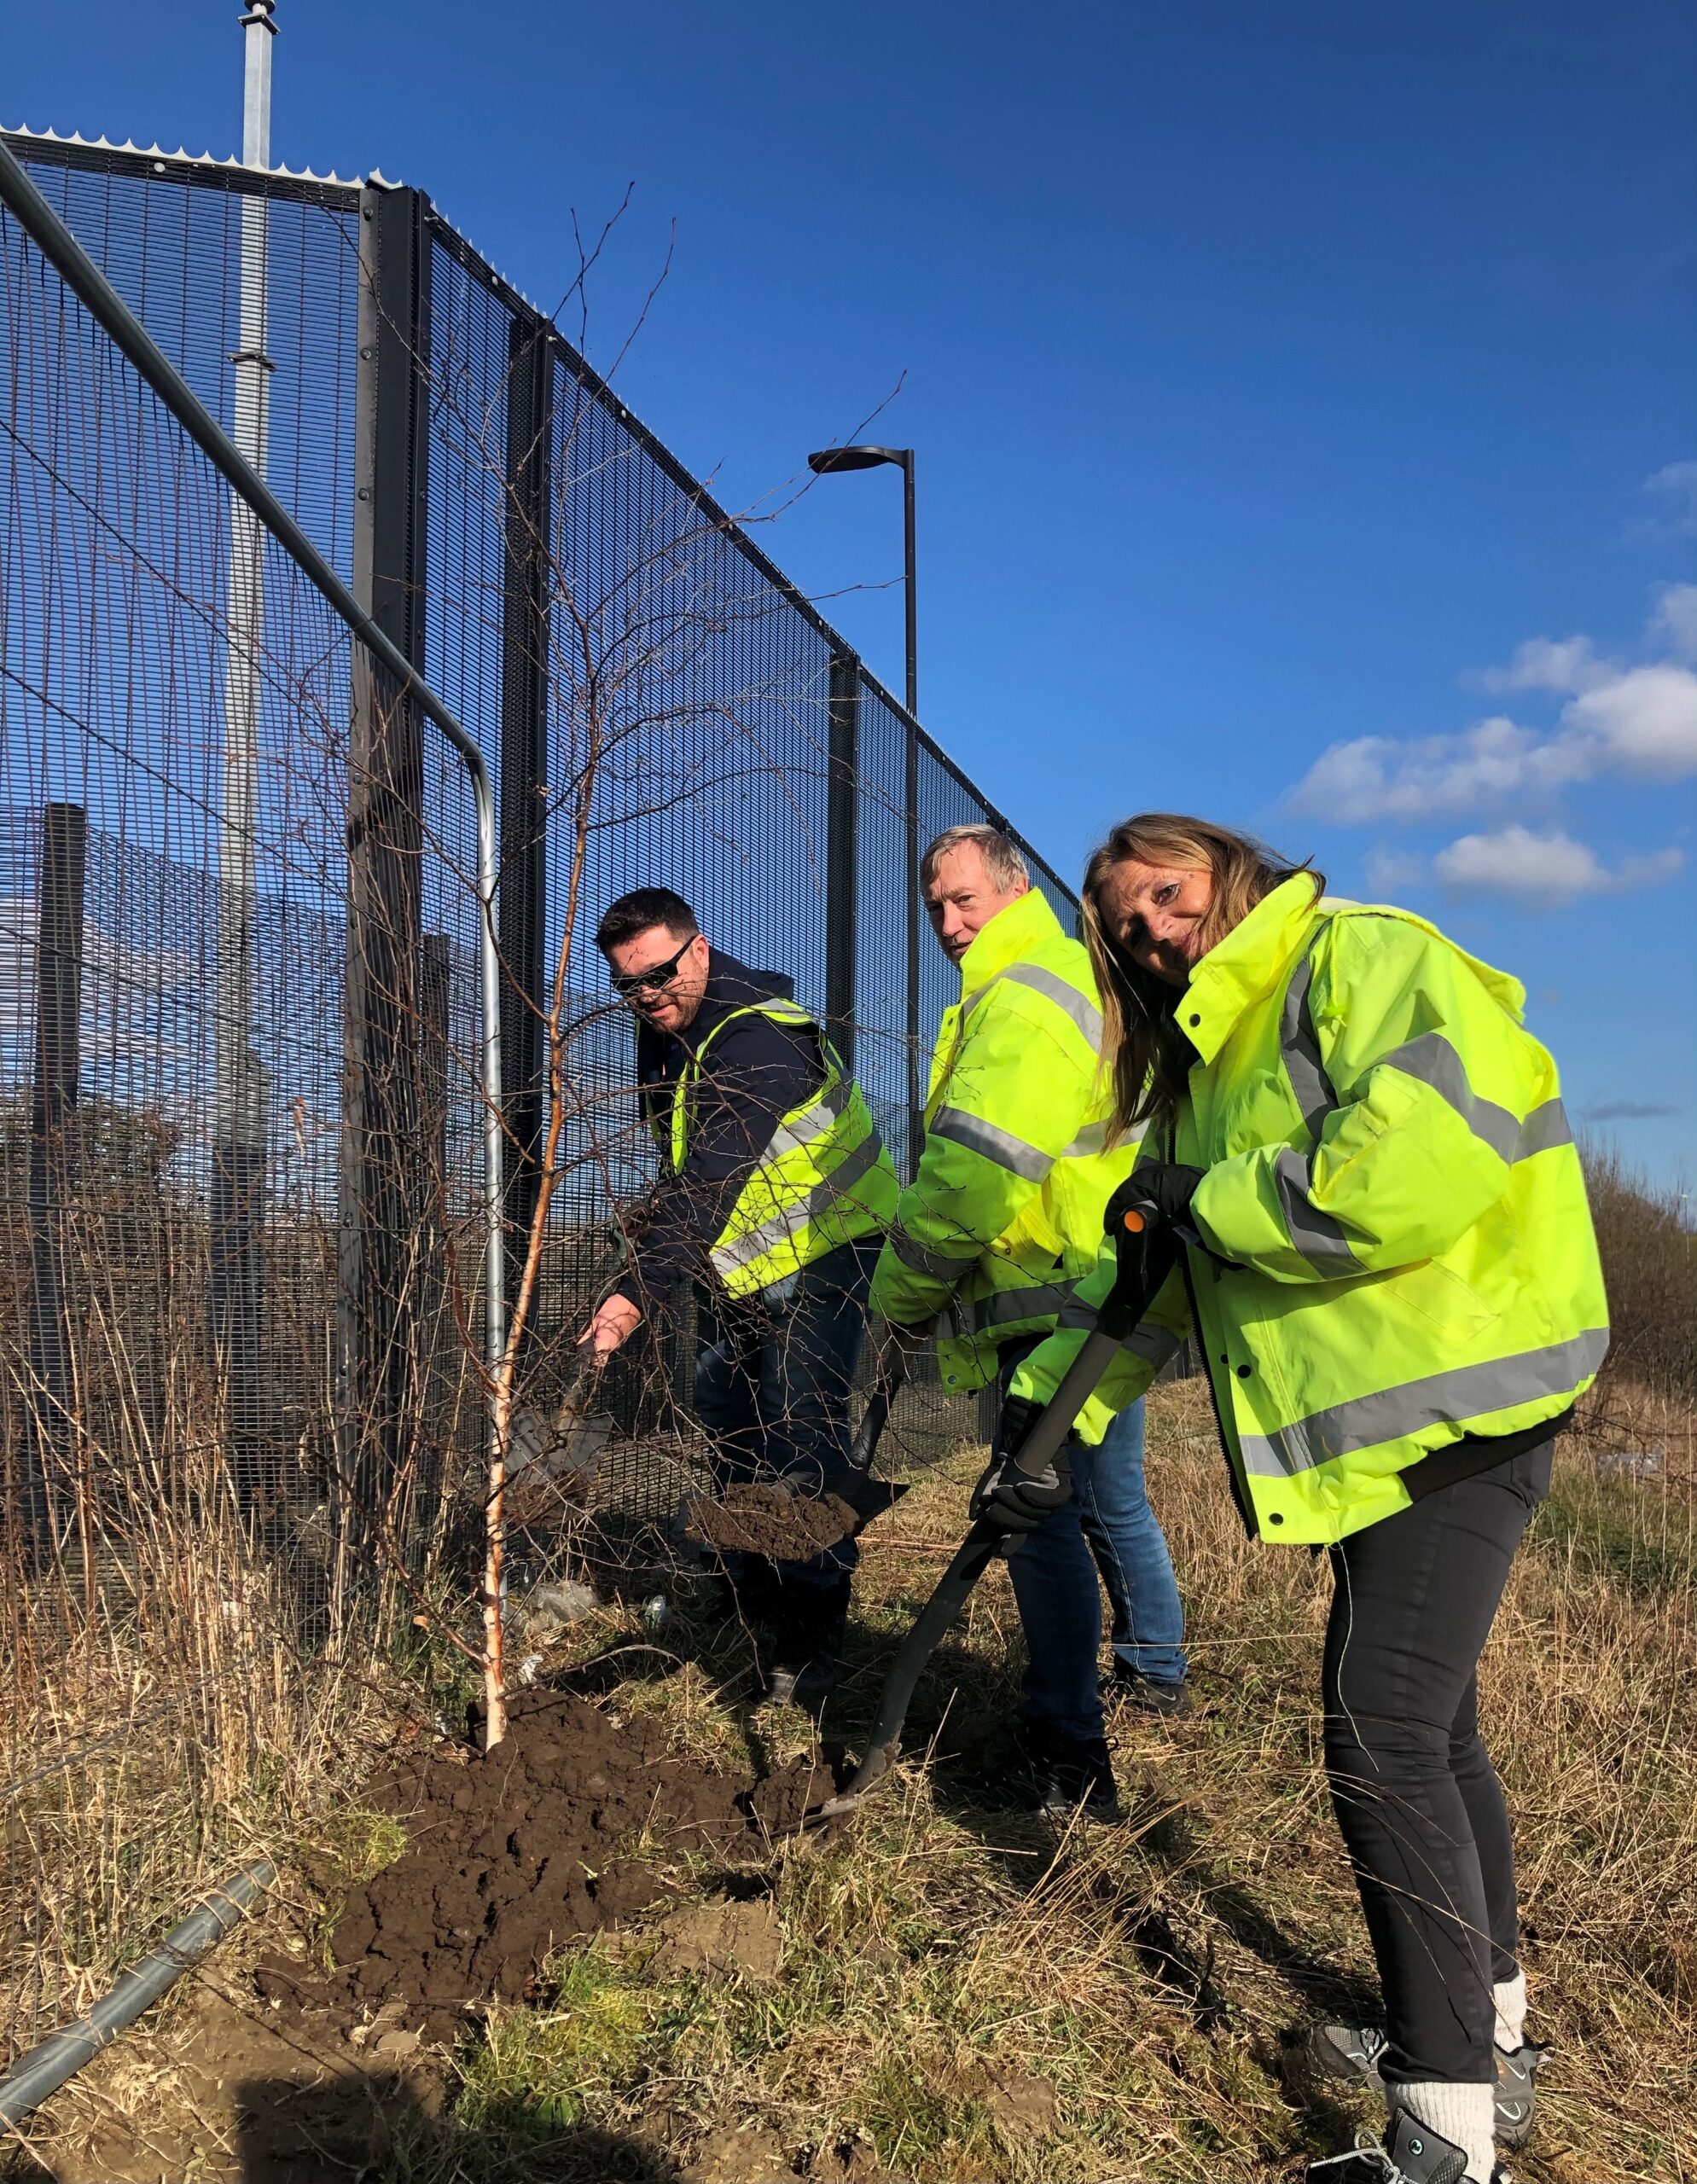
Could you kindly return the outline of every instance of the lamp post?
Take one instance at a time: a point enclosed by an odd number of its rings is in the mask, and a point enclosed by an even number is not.
[[[906,961],[906,1039],[909,1176],[915,1172],[924,1138],[924,1098],[921,1069],[919,835],[915,490],[915,450],[860,444],[814,451],[806,459],[815,475],[867,469],[886,464],[900,467],[904,479],[906,631],[906,711],[910,717],[904,730],[904,793],[908,909]]]
[[[900,467],[904,476],[906,620],[906,710],[917,718],[915,490],[915,450],[863,444],[815,451],[806,457],[810,469],[817,475],[867,469],[886,464]]]

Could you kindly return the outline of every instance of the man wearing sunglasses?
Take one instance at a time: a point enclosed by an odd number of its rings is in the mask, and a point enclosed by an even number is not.
[[[797,1004],[787,977],[747,968],[705,938],[689,905],[670,889],[649,886],[622,897],[605,911],[596,934],[615,990],[636,1016],[637,1083],[662,1163],[632,1269],[579,1338],[604,1359],[694,1282],[697,1300],[696,1411],[710,1438],[718,1484],[780,1479],[799,1495],[828,1492],[847,1461],[849,1392],[864,1332],[869,1277],[898,1197],[898,1181],[864,1100],[814,1017]],[[810,1706],[822,1702],[839,1676],[856,1549],[849,1541],[804,1563],[725,1557],[732,1602],[741,1614],[769,1627],[771,1692]]]

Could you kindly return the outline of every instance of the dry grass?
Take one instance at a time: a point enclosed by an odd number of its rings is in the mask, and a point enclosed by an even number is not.
[[[347,1797],[378,1748],[392,1741],[408,1705],[399,1676],[374,1673],[352,1641],[337,1653],[303,1632],[300,1573],[255,1546],[213,1461],[191,1445],[178,1448],[168,1492],[142,1468],[119,1508],[109,1490],[86,1553],[60,1557],[47,1577],[9,1581],[3,1612],[9,1698],[0,1734],[0,1794],[6,1825],[0,1871],[0,2036],[15,2054],[105,1991],[117,1969],[152,1945],[198,1892],[243,1862],[266,1852],[287,1872],[305,1844],[357,1827]]]
[[[1303,2077],[1291,2044],[1315,2017],[1371,2002],[1365,1939],[1319,1772],[1315,1692],[1328,1581],[1322,1564],[1243,1541],[1223,1488],[1204,1392],[1195,1383],[1163,1387],[1152,1401],[1150,1477],[1187,1589],[1201,1716],[1172,1727],[1122,1719],[1115,1740],[1132,1810],[1125,1826],[1055,1838],[985,1794],[1007,1745],[1018,1636],[1004,1576],[993,1571],[915,1710],[935,1740],[840,1833],[778,1847],[765,1876],[697,1874],[696,1892],[769,1888],[783,1945],[777,1980],[668,1972],[641,1937],[569,1961],[547,2006],[502,2011],[462,2055],[446,2115],[415,2118],[372,2175],[551,2184],[589,2175],[747,2175],[904,2176],[921,2184],[1217,2184],[1299,2175],[1304,2152],[1340,2146],[1371,2110]],[[1554,1495],[1520,1561],[1485,1664],[1485,1720],[1518,1821],[1536,2030],[1557,2043],[1536,2141],[1515,2167],[1526,2184],[1697,2179],[1690,2086],[1697,2071],[1697,1720],[1694,1720],[1692,1415],[1640,1396],[1669,1458],[1659,1478],[1599,1479],[1589,1431],[1563,1442]],[[934,1471],[870,1536],[844,1728],[851,1745],[863,1728],[887,1653],[959,1531],[972,1459]],[[674,1635],[686,1664],[620,1687],[620,1706],[658,1715],[681,1751],[781,1756],[806,1741],[799,1716],[745,1712],[733,1702],[742,1653],[683,1622]],[[631,1642],[615,1615],[573,1634],[584,1656]],[[100,2098],[98,2080],[60,2110]]]
[[[777,1847],[764,1874],[694,1873],[694,1896],[766,1891],[782,1940],[776,1980],[669,1970],[641,1933],[565,1960],[544,2004],[501,2010],[447,2066],[445,2100],[408,2108],[365,2174],[424,2184],[572,2184],[591,2178],[909,2177],[919,2184],[1247,2184],[1299,2175],[1305,2152],[1339,2148],[1372,2110],[1297,2066],[1294,2042],[1315,2018],[1374,2008],[1370,1961],[1319,1765],[1316,1691],[1328,1580],[1323,1562],[1244,1541],[1226,1492],[1205,1389],[1167,1385],[1151,1399],[1149,1478],[1184,1586],[1200,1716],[1175,1725],[1121,1717],[1113,1734],[1130,1812],[1125,1826],[1067,1836],[997,1807],[1020,1647],[1005,1574],[991,1572],[915,1700],[914,1757],[846,1829]],[[1521,2184],[1697,2183],[1697,1667],[1694,1414],[1681,1374],[1635,1376],[1636,1313],[1664,1310],[1689,1268],[1684,1232],[1632,1192],[1599,1205],[1612,1289],[1629,1339],[1559,1450],[1554,1490],[1518,1560],[1483,1670],[1484,1721],[1516,1815],[1535,2033],[1556,2043],[1533,2146],[1514,2163]],[[393,1714],[352,1677],[302,1662],[262,1586],[230,1594],[232,1544],[153,1568],[147,1612],[84,1627],[39,1682],[41,1706],[21,1732],[43,1767],[79,1751],[15,1821],[10,1871],[42,1876],[33,1955],[13,1960],[37,1999],[83,1997],[109,1966],[117,1933],[143,1941],[191,1887],[261,1840],[349,1872],[374,1855],[346,1789],[354,1752],[385,1742]],[[669,1662],[619,1608],[569,1634],[561,1662],[605,1657],[623,1709],[663,1721],[677,1748],[704,1759],[784,1758],[808,1741],[803,1716],[746,1708],[746,1648],[691,1618],[684,1587]],[[831,1726],[857,1747],[891,1651],[960,1535],[974,1456],[932,1469],[868,1538],[849,1683]],[[142,2034],[60,2100],[37,2135],[65,2176],[119,2174],[74,2158],[98,2117],[154,2141],[179,2096],[159,2034]],[[1652,1476],[1611,1476],[1597,1460],[1624,1450],[1661,1456]],[[209,2122],[195,2173],[228,2176]]]

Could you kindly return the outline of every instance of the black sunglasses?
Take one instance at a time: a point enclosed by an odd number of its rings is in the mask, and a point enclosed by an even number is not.
[[[613,990],[622,999],[630,1000],[643,990],[658,990],[670,985],[676,977],[682,957],[693,944],[696,935],[691,935],[680,946],[672,956],[633,974],[610,973],[610,982]]]

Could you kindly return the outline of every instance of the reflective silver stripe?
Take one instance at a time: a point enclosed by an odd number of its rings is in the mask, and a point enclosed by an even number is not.
[[[1376,1066],[1393,1066],[1438,1093],[1462,1117],[1470,1129],[1508,1165],[1573,1141],[1560,1100],[1545,1102],[1522,1123],[1509,1111],[1473,1093],[1459,1056],[1441,1033],[1429,1031],[1383,1057]],[[1341,1103],[1324,1070],[1311,1008],[1313,940],[1293,973],[1281,1011],[1281,1056],[1303,1121],[1311,1138],[1318,1141],[1327,1116]]]
[[[835,1085],[828,1089],[812,1106],[777,1129],[762,1154],[762,1161],[775,1159],[813,1142],[829,1130],[846,1111],[853,1090],[851,1080],[840,1077]]]
[[[1520,1129],[1514,1157],[1516,1161],[1528,1159],[1539,1153],[1574,1142],[1571,1126],[1560,1098],[1555,1098],[1534,1109]]]
[[[1104,1150],[1106,1124],[1100,1122],[1087,1124],[1069,1144],[1064,1147],[1059,1157],[1062,1159],[1090,1158],[1101,1155]]]
[[[876,1163],[883,1148],[875,1128],[828,1175],[811,1188],[804,1199],[775,1215],[761,1225],[712,1250],[712,1263],[723,1275],[750,1263],[778,1244],[794,1236],[829,1211],[834,1201],[851,1189]]]
[[[1359,1263],[1340,1223],[1311,1203],[1312,1176],[1310,1159],[1288,1147],[1278,1151],[1274,1161],[1275,1178],[1287,1228],[1295,1250],[1324,1278],[1337,1278],[1360,1271]]]
[[[1608,1345],[1607,1328],[1594,1328],[1553,1346],[1446,1371],[1324,1409],[1266,1436],[1242,1435],[1240,1441],[1245,1469],[1252,1476],[1288,1477],[1357,1450],[1400,1440],[1438,1422],[1458,1424],[1543,1397],[1566,1394],[1600,1368]]]
[[[1135,1328],[1121,1343],[1122,1350],[1149,1363],[1158,1371],[1181,1346],[1183,1338],[1173,1330],[1146,1322]]]
[[[1100,1051],[1103,1029],[1101,1014],[1096,1005],[1055,973],[1035,964],[1015,962],[1002,974],[1005,979],[1042,994],[1066,1013],[1088,1042],[1093,1053]]]
[[[964,1022],[1003,980],[1010,980],[1043,995],[1066,1014],[1089,1043],[1093,1052],[1099,1052],[1102,1036],[1102,1019],[1095,1004],[1056,974],[1035,964],[1016,962],[994,975],[962,1005],[961,1021]]]
[[[1119,1345],[1122,1350],[1150,1363],[1158,1370],[1174,1353],[1185,1338],[1169,1328],[1148,1321],[1140,1323]],[[1096,1325],[1097,1310],[1079,1299],[1074,1292],[1057,1319],[1057,1328],[1093,1330]]]
[[[1047,1176],[1054,1165],[1053,1157],[992,1123],[955,1107],[943,1107],[933,1118],[928,1127],[928,1133],[956,1142],[1027,1180],[1040,1182]]]
[[[1320,935],[1317,930],[1293,974],[1282,1004],[1280,1032],[1282,1058],[1299,1112],[1311,1137],[1317,1143],[1326,1118],[1340,1103],[1324,1069],[1311,1008],[1313,950]]]
[[[887,1240],[891,1250],[904,1265],[921,1275],[955,1283],[976,1263],[982,1252],[975,1241],[968,1240],[965,1255],[953,1254],[921,1244],[898,1225],[892,1229]]]
[[[976,1302],[973,1307],[973,1330],[980,1332],[991,1327],[1004,1327],[1012,1323],[1055,1318],[1070,1301],[1073,1292],[1071,1284],[1034,1284],[1031,1287],[995,1292]]]
[[[1438,1032],[1427,1032],[1380,1058],[1377,1066],[1394,1067],[1438,1093],[1460,1116],[1472,1131],[1507,1164],[1514,1160],[1520,1133],[1520,1121],[1509,1111],[1473,1093],[1461,1059],[1450,1042]]]

